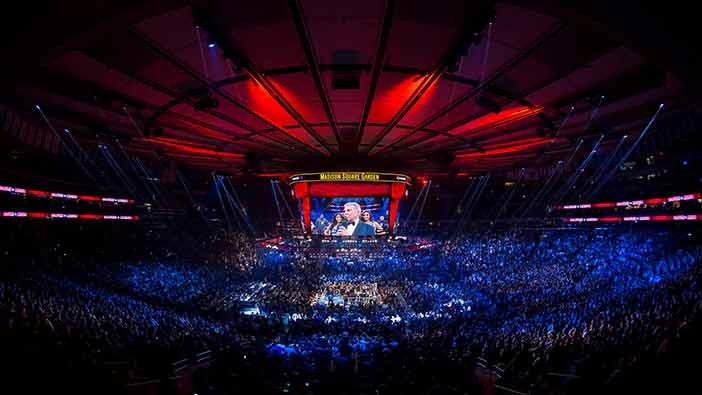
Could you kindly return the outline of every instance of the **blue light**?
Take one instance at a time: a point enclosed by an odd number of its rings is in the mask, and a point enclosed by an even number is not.
[[[687,166],[688,164],[688,160],[683,160],[682,162],[683,166]]]
[[[213,48],[215,47],[215,43],[208,43],[208,48]]]

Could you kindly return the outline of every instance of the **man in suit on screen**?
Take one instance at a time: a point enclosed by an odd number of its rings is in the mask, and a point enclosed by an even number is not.
[[[375,236],[375,230],[373,226],[365,223],[360,220],[361,212],[361,206],[356,202],[347,202],[344,206],[343,214],[348,223],[344,232],[339,235],[346,236]]]

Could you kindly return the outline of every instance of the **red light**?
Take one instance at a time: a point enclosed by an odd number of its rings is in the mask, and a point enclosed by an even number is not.
[[[381,123],[389,121],[392,117],[412,95],[413,93],[427,77],[428,75],[417,80],[414,76],[410,76],[383,90],[384,94],[376,96],[368,118],[368,122],[379,122]]]
[[[592,207],[595,208],[609,208],[614,207],[617,205],[613,202],[606,202],[604,203],[596,203],[592,204]]]
[[[511,109],[506,109],[496,114],[488,114],[450,130],[450,134],[466,136],[470,133],[476,134],[475,132],[519,120],[536,115],[544,111],[544,107],[535,107],[531,108],[526,106],[522,106]]]
[[[149,138],[148,141],[165,146],[176,151],[197,155],[213,156],[223,158],[225,157],[230,158],[244,158],[244,154],[214,150],[206,148],[201,148],[191,145],[187,145],[183,142],[176,143],[168,141],[174,139],[160,138]]]
[[[31,195],[41,197],[47,197],[51,194],[49,192],[45,192],[45,191],[29,189],[27,192]]]

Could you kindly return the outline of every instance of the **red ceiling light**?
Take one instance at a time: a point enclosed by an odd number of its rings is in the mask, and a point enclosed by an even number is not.
[[[28,189],[27,192],[30,195],[41,197],[49,197],[50,195],[50,193],[45,191],[30,189]]]
[[[247,94],[249,101],[249,105],[254,112],[260,114],[265,117],[267,121],[276,127],[282,129],[281,125],[292,124],[297,124],[294,120],[266,89],[252,76],[251,80],[246,85]],[[293,133],[292,129],[287,132]],[[299,139],[301,137],[296,134]]]
[[[369,122],[388,122],[417,88],[428,76],[410,76],[397,83],[375,99],[368,118]]]
[[[199,155],[232,158],[239,158],[243,159],[245,155],[244,154],[222,151],[218,151],[206,148],[201,148],[190,145],[186,145],[182,142],[180,143],[176,143],[168,141],[162,138],[149,138],[148,141],[161,145],[162,145],[179,152]]]
[[[543,112],[545,108],[538,106],[532,107],[524,106],[514,108],[512,109],[504,109],[498,113],[491,113],[454,128],[449,131],[451,134],[464,136],[470,133],[474,133],[486,129],[506,124],[537,115]]]

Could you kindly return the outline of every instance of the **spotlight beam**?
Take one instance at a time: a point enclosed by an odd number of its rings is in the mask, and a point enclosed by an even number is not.
[[[628,135],[623,135],[604,163],[602,165],[583,186],[583,190],[578,193],[583,197],[580,200],[581,203],[584,197],[590,197],[590,192],[600,180],[601,176],[602,177],[612,161],[616,156],[623,145],[624,141],[628,138]]]
[[[600,190],[603,186],[607,184],[621,166],[631,154],[645,136],[655,121],[664,106],[662,102],[658,108],[636,140],[629,148],[624,154],[619,161],[606,175],[599,184],[595,187],[591,193],[592,196],[595,196]]]
[[[69,147],[61,136],[54,127],[39,105],[35,105],[36,110],[39,112],[42,118],[58,140],[63,147],[64,147],[71,157],[81,169],[88,178],[97,186],[99,190],[103,190],[102,185],[98,182],[97,178],[92,175],[82,162]]]

